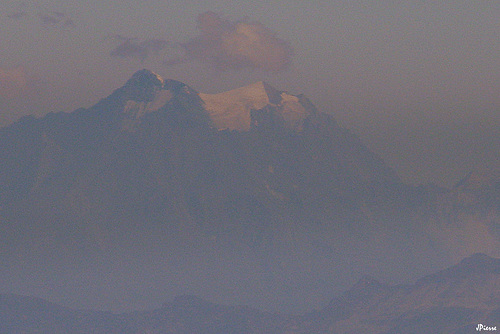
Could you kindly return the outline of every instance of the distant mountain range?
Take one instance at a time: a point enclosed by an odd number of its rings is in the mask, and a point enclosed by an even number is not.
[[[53,113],[40,118],[26,117],[0,131],[0,291],[44,297],[67,306],[121,311],[150,308],[176,295],[189,294],[226,304],[245,304],[267,310],[299,312],[325,306],[333,295],[338,295],[365,273],[391,283],[405,282],[446,267],[476,252],[500,257],[500,177],[497,170],[470,173],[452,189],[405,185],[393,170],[363,144],[356,135],[338,125],[331,114],[319,111],[305,96],[279,91],[263,81],[219,94],[203,94],[176,80],[165,80],[149,70],[141,70],[121,87],[92,107],[67,113]]]
[[[149,311],[116,314],[108,312],[82,311],[59,306],[40,299],[8,294],[0,295],[0,331],[5,334],[22,333],[132,333],[136,334],[157,333],[237,334],[254,333],[264,334],[295,333],[325,334],[342,333],[402,334],[417,333],[472,333],[480,325],[492,328],[500,326],[500,260],[481,254],[475,254],[452,267],[421,279],[411,285],[385,285],[368,276],[363,278],[343,295],[332,300],[329,305],[319,310],[300,315],[292,315],[264,312],[245,306],[229,306],[212,303],[193,296],[180,296],[159,308]]]

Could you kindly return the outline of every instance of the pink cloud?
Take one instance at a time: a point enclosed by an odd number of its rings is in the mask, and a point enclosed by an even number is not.
[[[200,34],[185,43],[179,43],[180,47],[185,51],[185,61],[197,60],[211,64],[217,69],[222,71],[234,69],[251,68],[274,72],[286,69],[291,63],[293,52],[291,44],[280,38],[276,34],[261,23],[256,21],[251,21],[247,18],[233,22],[213,12],[209,11],[198,15],[197,24]],[[174,63],[180,63],[177,58]]]

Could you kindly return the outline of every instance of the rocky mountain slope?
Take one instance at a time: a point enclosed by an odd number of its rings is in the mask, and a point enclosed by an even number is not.
[[[0,266],[0,290],[40,296],[68,305],[120,311],[150,307],[176,295],[188,293],[224,303],[241,303],[272,310],[301,311],[325,305],[331,295],[345,290],[364,273],[392,282],[406,281],[451,264],[459,254],[464,257],[480,250],[492,256],[498,253],[499,229],[498,178],[492,177],[476,190],[461,183],[450,191],[405,185],[387,165],[352,133],[338,125],[331,114],[318,111],[306,97],[282,92],[262,82],[219,94],[203,94],[180,82],[164,79],[149,71],[143,70],[134,74],[128,82],[93,107],[68,113],[49,114],[41,118],[27,117],[0,131]]]
[[[500,260],[481,254],[474,254],[452,267],[420,279],[415,284],[393,286],[380,283],[372,278],[364,278],[340,298],[332,300],[330,305],[317,314],[330,322],[325,333],[353,333],[358,332],[387,333],[472,333],[478,324],[498,325],[500,318]]]

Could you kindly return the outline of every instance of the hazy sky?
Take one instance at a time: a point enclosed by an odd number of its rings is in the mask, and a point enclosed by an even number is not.
[[[333,112],[340,124],[354,130],[408,182],[434,182],[449,186],[469,170],[484,165],[500,169],[500,1],[471,0],[435,1],[402,0],[394,1],[374,0],[311,1],[283,0],[264,3],[207,0],[203,1],[151,1],[44,0],[28,2],[3,0],[0,5],[0,124],[6,124],[25,114],[42,114],[52,111],[71,111],[79,107],[89,107],[119,87],[138,69],[148,68],[167,78],[179,80],[202,92],[218,92],[260,80],[267,81],[280,90],[306,94],[321,110]]]

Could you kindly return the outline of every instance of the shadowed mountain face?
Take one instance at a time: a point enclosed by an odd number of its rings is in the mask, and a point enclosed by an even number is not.
[[[465,256],[480,250],[493,256],[499,249],[499,198],[498,177],[485,178],[480,187],[469,186],[478,178],[470,177],[449,191],[405,186],[393,171],[352,133],[338,125],[330,114],[320,112],[303,96],[281,92],[262,82],[219,94],[201,94],[181,82],[163,79],[149,71],[138,72],[122,87],[90,109],[80,109],[70,113],[51,114],[39,119],[27,117],[0,131],[0,266],[0,289],[8,292],[37,295],[72,306],[119,310],[151,307],[174,295],[193,294],[218,302],[245,304],[276,310],[297,311],[325,305],[332,294],[344,290],[365,273],[393,282],[411,279],[451,263],[458,254]]]
[[[330,305],[317,314],[330,320],[329,333],[350,333],[364,330],[371,333],[467,333],[474,332],[476,327],[480,323],[491,326],[498,325],[500,305],[500,260],[481,254],[475,254],[452,267],[420,279],[414,285],[403,285],[393,286],[382,284],[374,280],[364,279],[342,296],[331,301]]]
[[[386,334],[393,333],[472,333],[480,325],[497,328],[500,321],[500,260],[481,254],[476,254],[445,270],[418,280],[416,284],[394,286],[380,283],[372,278],[364,277],[343,295],[332,300],[329,305],[320,310],[300,315],[291,315],[263,312],[246,306],[228,306],[212,303],[193,296],[180,296],[158,308],[148,311],[117,314],[93,311],[79,311],[52,304],[40,299],[10,295],[0,295],[0,331],[5,334],[18,333],[172,333],[238,334],[321,333],[327,334],[360,333]]]

